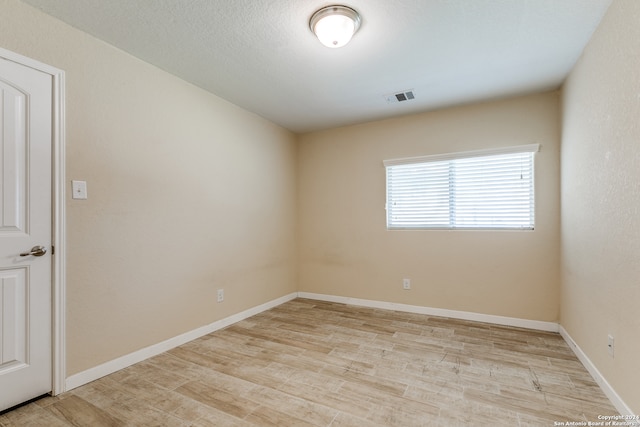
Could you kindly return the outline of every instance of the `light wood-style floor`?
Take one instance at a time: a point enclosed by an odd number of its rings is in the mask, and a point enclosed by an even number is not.
[[[555,421],[598,421],[598,415],[613,415],[617,412],[560,336],[556,334],[486,324],[307,300],[297,299],[59,396],[46,398],[0,416],[1,426],[280,426],[525,426],[553,426]]]

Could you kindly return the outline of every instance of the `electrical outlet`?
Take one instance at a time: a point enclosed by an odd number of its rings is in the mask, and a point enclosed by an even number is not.
[[[217,292],[217,302],[219,303],[224,301],[224,289],[218,289]]]
[[[72,180],[72,199],[78,199],[83,200],[87,199],[87,185],[86,181],[78,181],[74,180],[73,182]]]
[[[407,278],[404,278],[403,281],[403,289],[406,290],[410,290],[411,288],[411,280]]]
[[[609,334],[608,336],[608,340],[607,349],[609,355],[613,358],[614,356],[614,339],[613,335]]]

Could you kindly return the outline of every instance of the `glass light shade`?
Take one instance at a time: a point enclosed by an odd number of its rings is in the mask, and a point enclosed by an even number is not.
[[[351,39],[353,35],[355,26],[353,20],[345,16],[339,15],[331,15],[323,18],[318,21],[314,28],[315,34],[323,45],[332,48],[338,48],[347,44]]]
[[[360,24],[360,15],[354,10],[345,6],[329,6],[318,11],[313,15],[310,21],[310,28],[316,35],[321,43],[330,48],[338,48],[347,44],[358,29]]]

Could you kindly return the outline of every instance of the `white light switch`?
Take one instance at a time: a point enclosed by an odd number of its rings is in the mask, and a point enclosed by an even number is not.
[[[72,181],[72,198],[75,199],[83,199],[81,200],[87,199],[87,185],[86,181]]]

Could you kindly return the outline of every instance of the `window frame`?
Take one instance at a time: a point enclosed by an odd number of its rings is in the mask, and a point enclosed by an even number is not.
[[[540,152],[540,143],[523,145],[450,153],[422,156],[391,159],[382,161],[385,167],[385,180],[386,190],[385,209],[386,223],[387,230],[505,230],[526,231],[535,229],[535,200],[536,196],[535,187],[535,153]],[[520,153],[532,153],[531,179],[532,205],[531,207],[532,213],[530,226],[482,226],[456,225],[450,212],[448,216],[449,220],[449,226],[440,225],[432,226],[424,225],[410,226],[394,225],[392,221],[390,210],[388,205],[390,201],[389,178],[389,168],[394,166],[442,162],[451,162],[461,159],[479,158],[493,156],[512,154],[517,154]],[[451,210],[451,205],[452,190],[450,187],[447,193],[449,209]],[[448,166],[450,170],[453,166]]]

